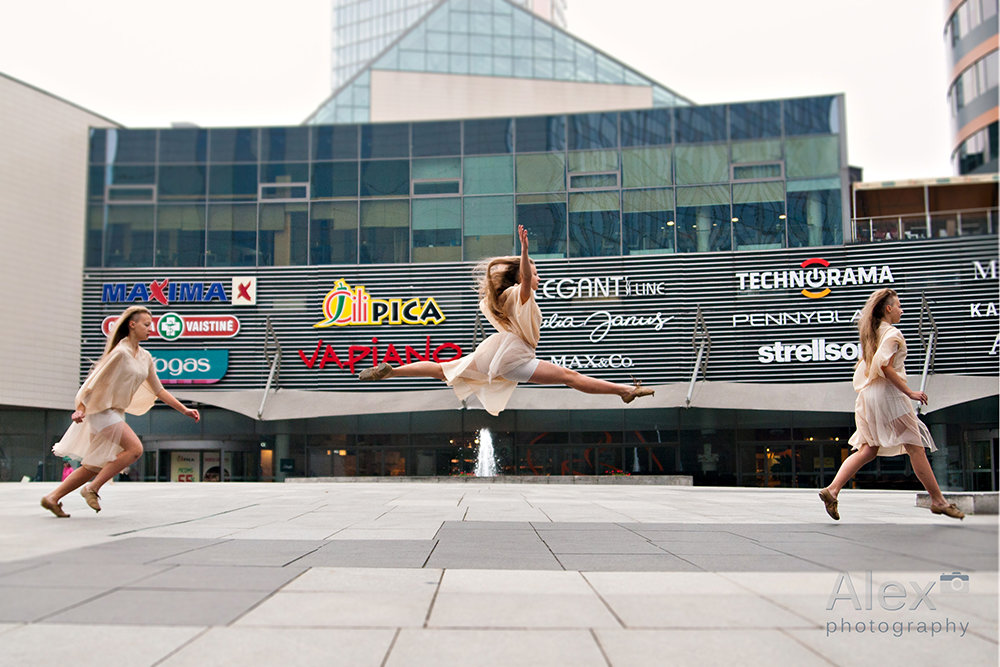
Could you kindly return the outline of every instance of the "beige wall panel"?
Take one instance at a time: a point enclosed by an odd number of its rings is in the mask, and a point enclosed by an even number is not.
[[[411,121],[444,119],[574,113],[652,107],[652,87],[479,76],[420,73],[373,70],[371,74],[371,118],[372,122]]]
[[[110,121],[30,86],[0,75],[0,246],[0,388],[0,405],[70,409],[79,381],[79,365],[82,275],[84,248],[88,126],[114,126]]]

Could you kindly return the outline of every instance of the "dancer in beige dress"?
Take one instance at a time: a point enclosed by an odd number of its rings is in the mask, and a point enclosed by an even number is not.
[[[895,456],[906,453],[916,476],[930,495],[932,512],[962,520],[964,515],[955,504],[949,504],[942,494],[924,450],[937,451],[927,427],[918,419],[912,400],[927,404],[928,398],[925,392],[909,390],[904,365],[907,350],[905,340],[895,325],[900,321],[903,311],[896,292],[888,288],[875,291],[866,302],[858,324],[862,353],[854,373],[853,385],[858,394],[855,407],[856,431],[849,440],[854,451],[843,463],[831,484],[819,492],[828,514],[839,521],[838,496],[844,485],[854,477],[858,470],[877,456]]]
[[[537,269],[529,257],[527,231],[519,224],[518,231],[521,247],[521,257],[498,257],[483,263],[482,276],[479,280],[480,310],[497,331],[481,343],[472,354],[450,362],[422,361],[395,367],[382,363],[361,373],[358,378],[363,381],[373,381],[391,377],[430,377],[447,381],[461,401],[474,393],[488,412],[496,417],[505,407],[519,381],[543,384],[562,384],[585,393],[618,395],[626,404],[638,397],[652,395],[653,391],[634,379],[634,386],[621,385],[584,375],[572,370],[536,358],[535,352],[540,336],[541,313],[534,297],[539,281]]]
[[[143,451],[141,442],[124,420],[124,412],[137,415],[147,412],[157,398],[197,422],[201,419],[198,411],[184,406],[163,387],[156,375],[152,356],[138,344],[148,338],[152,320],[149,310],[141,306],[132,306],[125,310],[114,325],[103,354],[78,392],[75,401],[76,410],[71,417],[73,423],[53,449],[55,456],[71,458],[81,463],[55,490],[41,499],[41,505],[58,517],[70,517],[63,509],[60,499],[81,486],[81,494],[91,508],[100,511],[98,491],[105,483],[137,460]]]

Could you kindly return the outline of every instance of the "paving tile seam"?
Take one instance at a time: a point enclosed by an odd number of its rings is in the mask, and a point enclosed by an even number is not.
[[[591,637],[598,649],[607,666],[608,667],[613,667],[613,663],[611,661],[594,628],[590,628],[589,631]]]
[[[219,627],[230,627],[262,604],[266,601],[272,599],[275,595],[283,590],[287,586],[310,570],[307,568],[291,579],[264,596],[255,603],[251,605],[224,625]]]
[[[154,662],[150,664],[150,667],[156,667],[162,664],[173,656],[177,654],[212,630],[214,626],[205,626],[197,633],[195,635],[168,652],[163,656]]]
[[[250,505],[218,512],[211,514],[178,521],[150,526],[109,534],[112,537],[117,537],[155,529],[185,524],[204,520],[258,506],[259,502]]]
[[[380,667],[386,667],[389,659],[396,645],[399,636],[403,628],[397,627],[382,659],[380,663]]]
[[[781,634],[788,638],[794,643],[802,647],[812,654],[816,656],[824,662],[835,667],[845,667],[828,658],[819,651],[803,641],[794,634],[790,633],[783,627],[777,627],[776,630]]]
[[[428,627],[433,610],[441,589],[441,585],[446,571],[443,568],[440,572],[437,583],[426,613],[423,624],[424,628]]]
[[[593,582],[588,578],[584,572],[577,572],[580,576],[587,584],[613,617],[623,629],[627,627],[624,621],[595,586]]]

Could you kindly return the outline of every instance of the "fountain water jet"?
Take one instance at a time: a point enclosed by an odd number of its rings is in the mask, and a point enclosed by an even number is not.
[[[478,442],[479,443],[475,468],[475,477],[495,477],[497,474],[497,467],[491,432],[486,428],[482,428],[479,432]]]

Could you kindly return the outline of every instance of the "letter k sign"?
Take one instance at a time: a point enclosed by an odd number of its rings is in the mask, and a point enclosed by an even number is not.
[[[247,277],[233,277],[231,293],[233,306],[256,306],[256,277]]]

